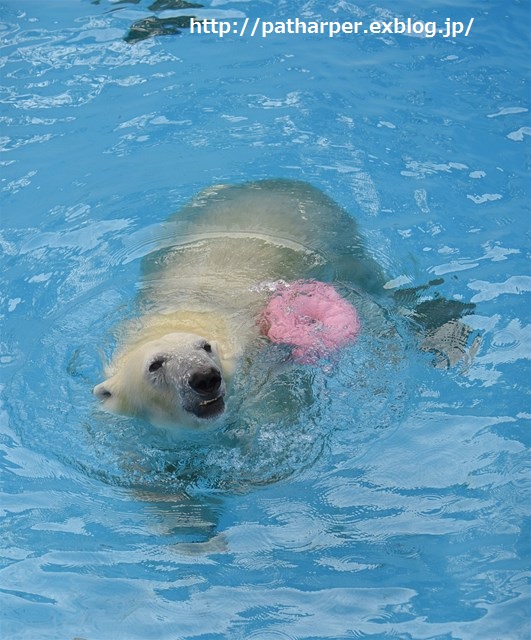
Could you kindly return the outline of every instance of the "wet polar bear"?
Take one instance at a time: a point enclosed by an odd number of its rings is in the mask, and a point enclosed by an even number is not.
[[[122,343],[106,371],[108,378],[93,389],[106,410],[142,417],[155,424],[195,426],[222,414],[233,372],[248,346],[261,339],[257,319],[267,302],[274,283],[310,279],[326,282],[346,282],[365,292],[382,292],[383,280],[380,268],[366,253],[354,219],[323,193],[306,183],[284,180],[273,180],[234,185],[221,185],[206,189],[163,225],[161,247],[144,259],[139,318],[128,327]]]

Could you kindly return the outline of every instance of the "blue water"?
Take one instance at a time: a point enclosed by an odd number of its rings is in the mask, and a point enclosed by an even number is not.
[[[1,368],[2,376],[0,633],[6,639],[336,640],[349,638],[474,639],[529,638],[529,406],[526,400],[530,355],[528,239],[529,211],[529,3],[483,1],[360,3],[207,1],[199,16],[230,20],[348,20],[403,19],[474,22],[469,35],[451,38],[385,34],[335,37],[283,34],[267,37],[180,33],[128,43],[123,40],[132,24],[153,14],[148,2],[2,0],[0,4],[1,32]],[[239,182],[271,177],[303,179],[320,188],[357,217],[370,251],[386,271],[390,290],[442,277],[441,295],[477,305],[466,321],[481,343],[475,357],[448,370],[434,368],[407,333],[396,308],[389,317],[395,337],[371,336],[333,361],[302,370],[312,388],[293,424],[264,411],[263,421],[250,425],[234,414],[228,428],[193,441],[173,442],[140,421],[101,413],[90,393],[115,345],[113,327],[134,314],[140,259],[153,248],[158,225],[202,188],[218,182]],[[260,354],[251,375],[260,380]]]

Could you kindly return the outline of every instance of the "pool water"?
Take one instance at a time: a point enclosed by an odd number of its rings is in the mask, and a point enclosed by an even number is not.
[[[350,638],[524,639],[529,636],[529,407],[526,401],[530,356],[528,239],[529,213],[529,6],[526,2],[432,2],[358,3],[213,1],[178,11],[171,2],[91,0],[0,0],[1,60],[1,337],[2,406],[0,421],[1,514],[0,633],[6,639],[336,640]],[[305,180],[322,190],[357,218],[371,254],[385,269],[388,293],[443,280],[421,293],[477,305],[465,319],[478,352],[449,369],[433,367],[431,356],[420,349],[399,304],[387,304],[384,322],[335,357],[310,366],[277,366],[278,353],[267,349],[249,354],[248,378],[239,380],[223,426],[193,437],[156,430],[141,420],[102,413],[91,393],[116,345],[115,327],[134,316],[141,258],[154,249],[160,224],[206,186],[272,177]],[[244,21],[392,21],[474,21],[469,36],[281,34],[200,34],[176,27],[175,16],[194,15],[243,25]],[[279,406],[288,385],[300,387],[294,420],[260,406]],[[140,22],[143,38],[127,37]],[[154,24],[168,34],[149,33]]]

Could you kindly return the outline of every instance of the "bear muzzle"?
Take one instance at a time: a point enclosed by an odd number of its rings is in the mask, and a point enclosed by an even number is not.
[[[221,373],[217,368],[213,367],[205,370],[192,372],[188,380],[188,385],[193,394],[187,393],[189,402],[187,402],[185,408],[199,418],[212,418],[222,413],[225,408],[224,396],[225,392],[225,387]]]

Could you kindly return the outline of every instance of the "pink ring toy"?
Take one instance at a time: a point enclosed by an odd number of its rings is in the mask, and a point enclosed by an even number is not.
[[[298,280],[288,284],[280,285],[261,314],[258,321],[262,335],[266,336],[273,342],[291,345],[294,359],[300,363],[311,363],[356,340],[361,330],[361,323],[355,308],[351,304],[341,297],[332,285],[317,281]]]

